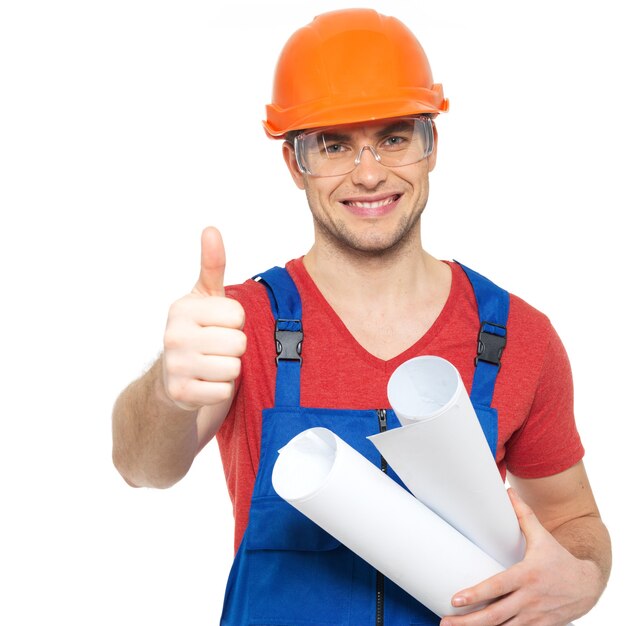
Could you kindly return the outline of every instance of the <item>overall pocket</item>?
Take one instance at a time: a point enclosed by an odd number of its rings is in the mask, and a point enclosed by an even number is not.
[[[249,524],[246,533],[246,548],[249,624],[257,626],[343,626],[349,624],[350,604],[354,556],[348,549],[278,496],[262,496],[253,499]]]

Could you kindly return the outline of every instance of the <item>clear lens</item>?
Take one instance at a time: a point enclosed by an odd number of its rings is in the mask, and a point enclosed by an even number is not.
[[[349,173],[359,164],[365,149],[369,149],[380,163],[388,167],[397,167],[416,163],[431,155],[434,143],[432,119],[426,116],[400,118],[364,125],[340,126],[302,133],[295,138],[294,146],[299,167],[303,173],[318,177],[325,177],[343,175]]]

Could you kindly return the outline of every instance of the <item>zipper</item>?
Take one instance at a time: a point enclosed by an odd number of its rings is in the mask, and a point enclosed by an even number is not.
[[[385,432],[387,429],[387,413],[386,409],[378,409],[377,414],[379,425],[379,432]],[[381,469],[383,473],[387,473],[388,464],[386,460],[381,455]]]
[[[384,575],[377,570],[376,575],[376,626],[384,626]],[[385,432],[387,429],[387,413],[386,409],[379,409],[376,411],[379,425],[379,432]],[[387,461],[381,456],[381,471],[386,474],[388,467]]]

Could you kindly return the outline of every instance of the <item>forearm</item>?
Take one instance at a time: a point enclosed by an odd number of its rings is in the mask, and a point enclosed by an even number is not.
[[[606,586],[611,569],[612,561],[611,543],[609,534],[599,515],[594,514],[575,519],[562,524],[551,531],[554,538],[574,556],[580,560],[592,562],[597,569],[597,577],[593,577],[597,583],[596,594],[598,598]]]
[[[179,407],[167,397],[163,387],[162,362],[159,358],[147,373],[127,387],[118,398],[113,411],[113,462],[120,473],[130,485],[163,488],[173,485],[187,473],[198,449],[197,411],[186,411]]]
[[[592,562],[598,570],[586,569],[597,576],[591,577],[597,585],[596,590],[598,598],[606,585],[611,568],[611,543],[607,529],[602,520],[582,461],[567,470],[555,475],[539,479],[522,479],[509,473],[509,480],[516,490],[533,510],[544,527],[568,552],[579,560]]]

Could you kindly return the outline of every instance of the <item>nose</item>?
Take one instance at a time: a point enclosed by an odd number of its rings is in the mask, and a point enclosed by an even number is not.
[[[387,168],[380,163],[380,157],[371,145],[364,145],[359,152],[355,160],[355,168],[351,173],[353,182],[368,188],[375,188],[382,181],[386,179],[388,173]]]

